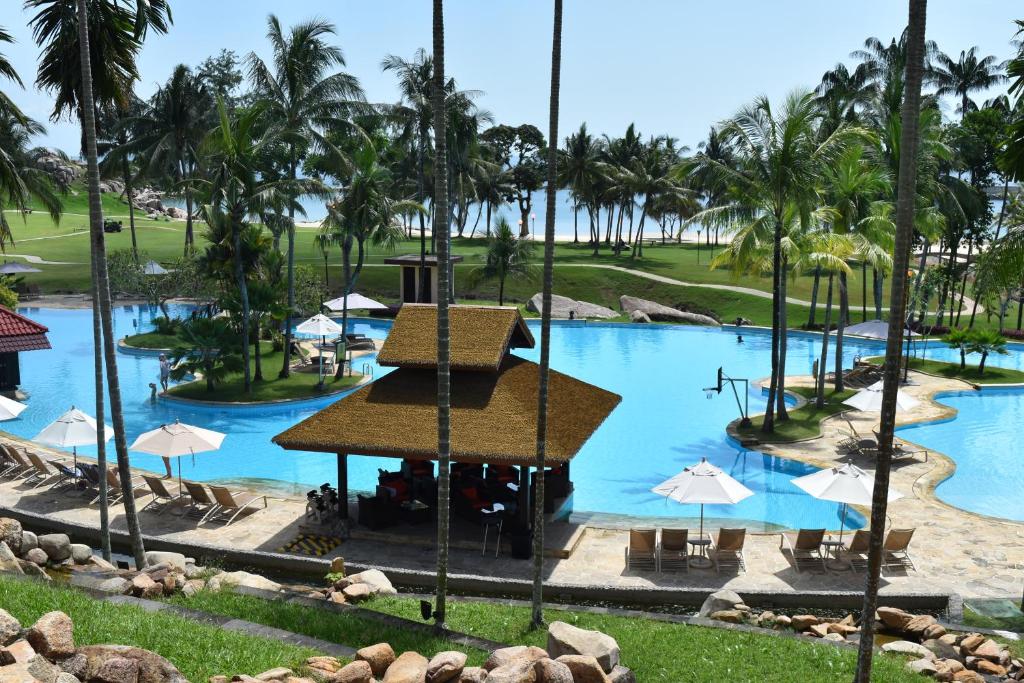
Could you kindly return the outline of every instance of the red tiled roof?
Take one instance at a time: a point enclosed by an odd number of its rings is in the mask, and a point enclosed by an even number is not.
[[[0,305],[0,353],[48,349],[52,347],[46,337],[47,327]]]

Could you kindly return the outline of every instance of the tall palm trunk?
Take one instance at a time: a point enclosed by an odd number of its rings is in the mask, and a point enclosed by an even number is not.
[[[866,303],[867,285],[866,276],[867,262],[865,258],[861,263],[862,298],[862,322],[867,322],[866,311]]]
[[[419,303],[426,302],[428,294],[429,284],[426,266],[426,256],[427,250],[425,232],[425,224],[426,218],[423,211],[419,215],[420,239],[420,257],[419,286],[419,294],[416,298]],[[421,205],[426,201],[424,195],[425,173],[424,167],[425,157],[426,131],[421,127],[419,132],[418,149],[418,177],[417,194],[418,200]],[[432,235],[435,233],[434,223],[432,219]],[[436,210],[436,206],[432,207]]]
[[[102,342],[119,475],[124,498],[123,503],[134,559],[138,568],[146,566],[145,551],[135,503],[125,430],[113,334],[112,309],[106,259],[95,127],[95,117],[86,0],[77,0],[78,32],[82,78],[81,106],[80,111],[87,164],[88,191],[92,255],[96,276],[96,290],[100,312],[103,341]]]
[[[294,205],[289,205],[288,214],[287,237],[288,242],[287,253],[287,309],[285,321],[284,340],[284,346],[285,350],[282,367],[279,373],[280,378],[290,377],[291,347],[293,339],[292,321],[295,305],[295,281],[294,277],[295,249]],[[289,179],[294,183],[297,177],[297,165],[295,159],[294,145],[289,145]]]
[[[774,433],[775,407],[779,386],[780,303],[781,251],[782,225],[781,214],[777,213],[775,217],[775,227],[773,237],[772,273],[773,277],[771,346],[771,373],[766,410],[763,420],[762,431],[766,433]]]
[[[100,536],[102,557],[109,562],[111,558],[111,547],[109,527],[108,488],[107,476],[106,437],[104,433],[105,418],[102,325],[99,309],[98,270],[94,252],[91,265],[92,273],[92,289],[93,309],[92,314],[93,330],[95,397],[96,402],[95,415],[98,427],[97,438],[97,465],[100,473],[98,497],[100,520]]]
[[[558,127],[560,79],[562,12],[562,0],[554,0],[554,15],[549,110],[548,156],[542,301],[541,341],[538,388],[538,401],[536,447],[536,482],[534,492],[533,584],[531,626],[538,629],[543,623],[543,569],[546,444],[549,374],[554,244],[555,234]]]
[[[574,244],[579,244],[578,233],[578,215],[579,207],[578,202],[574,200],[573,217],[574,215]]]
[[[789,419],[788,410],[785,400],[786,362],[788,339],[787,304],[786,300],[788,277],[788,258],[782,257],[782,269],[780,277],[779,310],[779,360],[778,364],[777,401],[775,421],[784,421]]]
[[[964,298],[966,291],[968,277],[968,273],[970,266],[974,243],[974,239],[968,239],[968,251],[963,273],[957,310],[956,321],[955,325],[959,327],[964,304]]]
[[[907,299],[907,277],[912,239],[916,191],[916,176],[921,83],[922,79],[927,0],[909,0],[906,79],[901,116],[902,124],[900,147],[901,151],[897,183],[898,196],[889,325],[883,374],[884,379],[879,438],[871,511],[868,568],[861,619],[861,633],[855,683],[870,683],[873,653],[875,616],[877,603],[892,457],[892,445]]]
[[[254,341],[254,365],[253,382],[262,382],[264,379],[262,371],[262,357],[260,343],[261,329],[262,325],[258,316],[252,330]]]
[[[236,205],[232,207],[230,217],[232,233],[234,269],[241,303],[242,346],[243,364],[243,389],[246,394],[251,394],[250,342],[250,310],[247,283],[243,266],[241,236],[245,214],[244,209]]]
[[[838,278],[839,284],[840,311],[836,335],[834,385],[836,392],[844,390],[843,361],[843,351],[844,331],[847,323],[849,312],[848,282],[846,272],[840,271]]]
[[[186,186],[185,191],[186,213],[187,213],[186,222],[186,235],[184,253],[188,256],[194,249],[193,209],[193,200],[190,186]]]
[[[810,305],[810,310],[807,326],[810,330],[815,325],[816,311],[821,273],[821,269],[820,265],[816,265],[814,271],[813,281]]]
[[[825,381],[832,308],[833,274],[830,272],[828,277],[825,318],[822,339],[822,345],[820,359],[818,367],[817,384],[816,407],[821,410],[824,406]]]
[[[341,379],[344,375],[344,357],[347,353],[348,296],[353,289],[353,279],[351,271],[351,252],[353,244],[353,239],[351,235],[345,235],[341,247],[342,258],[343,278],[342,294],[343,298],[342,319],[342,358],[335,371],[335,377]]]
[[[927,258],[930,250],[930,241],[926,238],[920,259],[918,269],[915,275],[912,294],[910,304],[910,309],[912,318],[910,322],[913,322],[913,314],[914,308],[919,300],[920,295],[920,291],[927,262]],[[920,317],[920,321],[923,325],[924,316],[923,313]]]
[[[129,213],[130,230],[133,258],[137,264],[139,260],[133,199],[133,191],[128,164],[126,159],[122,161],[122,176],[125,187],[125,192],[128,203]]]
[[[450,230],[442,228],[439,234],[437,224],[446,220],[448,214],[447,199],[447,173],[435,173],[435,207],[433,232],[437,238],[438,275],[437,330],[438,475],[437,570],[435,625],[440,629],[445,628],[450,514],[449,492],[450,484],[450,334],[448,302],[449,280],[449,252]],[[443,0],[433,0],[433,43],[434,65],[432,97],[435,138],[435,169],[446,169],[446,128],[444,82],[444,33]]]

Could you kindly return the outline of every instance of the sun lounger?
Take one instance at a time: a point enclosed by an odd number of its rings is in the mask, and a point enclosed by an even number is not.
[[[212,514],[218,510],[219,506],[203,484],[184,480],[183,484],[187,492],[189,499],[189,503],[185,510],[185,516],[194,517],[200,519],[200,524],[208,515]]]
[[[660,540],[658,544],[658,556],[657,563],[659,571],[688,571],[688,529],[662,529]]]
[[[182,501],[185,497],[185,494],[179,490],[177,493],[172,493],[163,479],[152,475],[142,475],[143,480],[146,482],[149,490],[153,497],[140,511],[145,511],[153,508],[158,514],[162,514],[171,506]]]
[[[911,529],[892,529],[887,533],[883,543],[883,559],[882,564],[883,568],[897,568],[917,570],[908,552],[909,546],[915,530]]]
[[[746,530],[742,528],[736,529],[724,529],[719,529],[718,533],[713,539],[713,559],[715,564],[716,572],[720,572],[722,566],[734,567],[745,572],[745,558],[743,552]]]
[[[23,478],[31,474],[34,469],[32,465],[17,447],[6,444],[0,445],[0,454],[4,459],[4,464],[0,475],[6,478],[17,479]]]
[[[924,453],[926,463],[928,460],[929,454],[926,449],[916,448],[894,436],[893,439],[893,458],[910,457]],[[878,431],[874,431],[876,438],[880,440],[880,436]]]
[[[62,477],[61,473],[47,463],[36,453],[31,451],[27,451],[26,456],[33,468],[32,474],[25,478],[25,483],[33,484],[33,489],[40,488],[48,484],[59,484]]]
[[[51,460],[49,464],[56,470],[59,476],[59,480],[50,486],[51,490],[56,489],[78,488],[80,483],[84,484],[85,481],[84,476],[76,465],[70,466],[59,460]]]
[[[117,468],[108,468],[106,474],[108,490],[108,505],[115,505],[123,500],[125,493],[122,488],[120,478]],[[132,495],[136,497],[138,488],[145,483],[141,477],[133,476],[131,480],[132,491]],[[94,504],[98,502],[99,498],[98,496],[89,503]]]
[[[219,507],[213,514],[209,514],[203,519],[213,522],[224,522],[225,526],[230,525],[242,513],[246,511],[255,511],[256,507],[252,503],[262,500],[263,508],[267,507],[267,496],[257,495],[240,502],[236,498],[241,493],[229,491],[226,487],[210,485],[208,487]]]
[[[629,544],[625,552],[627,569],[656,569],[657,563],[656,529],[630,529],[629,534]]]
[[[785,532],[781,533],[780,549],[784,543],[789,549],[793,558],[794,565],[798,573],[802,571],[801,565],[812,567],[820,566],[824,572],[825,568],[825,559],[821,551],[821,546],[825,533],[825,529],[800,529],[797,533]]]
[[[868,558],[869,546],[869,531],[865,529],[861,529],[856,531],[842,555],[849,563],[853,571],[866,571]]]

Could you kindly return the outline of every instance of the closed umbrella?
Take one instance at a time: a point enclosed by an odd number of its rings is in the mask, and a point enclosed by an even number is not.
[[[15,401],[4,396],[0,395],[0,421],[4,421],[14,419],[20,415],[27,407],[25,404]]]
[[[870,412],[879,412],[881,408],[883,388],[883,381],[878,381],[842,402],[861,411]],[[901,391],[897,391],[897,411],[909,410],[919,405],[919,401]]]
[[[162,425],[158,428],[142,434],[131,444],[130,449],[167,458],[178,458],[179,492],[182,484],[180,457],[219,449],[226,435],[222,433],[181,423],[177,420],[173,423]]]
[[[0,274],[8,274],[33,273],[42,272],[40,269],[24,264],[17,262],[4,262],[0,267]]]
[[[164,275],[170,272],[155,261],[150,260],[143,266],[142,271],[144,275]]]
[[[342,334],[343,328],[335,322],[323,314],[317,314],[297,326],[296,331],[300,333],[318,336],[321,338],[321,343],[319,369],[319,383],[323,385],[323,353],[324,337]]]
[[[877,320],[873,320],[855,324],[844,328],[844,335],[851,335],[880,340],[887,339],[888,335],[889,325],[887,321]],[[904,335],[914,337],[921,336],[911,330],[904,328]]]
[[[703,540],[704,504],[734,504],[752,495],[752,491],[717,467],[709,463],[705,457],[698,464],[686,468],[680,473],[653,488],[652,492],[684,504],[701,504],[699,538]]]
[[[96,444],[98,431],[96,419],[73,407],[47,426],[36,436],[34,440],[45,445],[61,448],[72,447],[75,467],[77,467],[77,446]],[[108,441],[113,434],[113,427],[104,424],[104,441]]]
[[[335,298],[324,303],[323,306],[332,311],[340,311],[346,308],[346,298],[348,310],[358,309],[373,310],[386,310],[389,306],[357,293],[352,293],[346,296]]]

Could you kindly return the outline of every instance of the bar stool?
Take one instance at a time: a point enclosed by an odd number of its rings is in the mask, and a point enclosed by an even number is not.
[[[500,540],[503,524],[503,519],[499,511],[487,513],[485,510],[485,516],[482,521],[484,532],[483,545],[481,555],[486,554],[488,536],[490,528],[494,527],[496,530],[496,534],[495,557],[498,557],[500,550]]]

